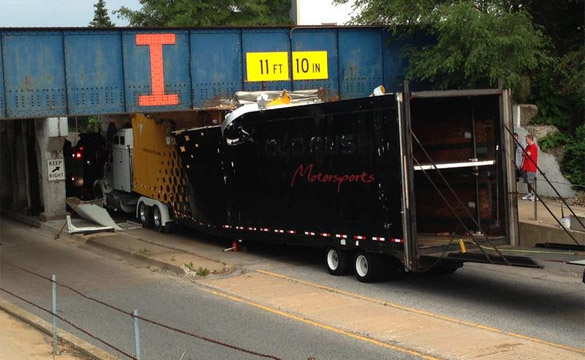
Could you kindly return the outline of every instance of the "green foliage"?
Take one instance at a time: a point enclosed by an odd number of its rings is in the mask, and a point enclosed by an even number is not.
[[[551,133],[544,137],[538,140],[538,145],[542,150],[546,150],[567,144],[571,139],[566,135],[557,131],[558,132]]]
[[[100,119],[96,116],[89,116],[87,122],[87,127],[85,132],[101,132],[101,123]]]
[[[563,158],[561,162],[561,170],[567,179],[576,185],[585,185],[585,123],[577,128],[575,134],[570,142],[565,146],[564,151]]]
[[[504,80],[504,85],[512,88],[517,94],[527,79],[527,75],[538,68],[541,63],[547,59],[544,51],[546,40],[540,32],[534,29],[527,13],[501,11],[485,12],[479,11],[469,2],[461,2],[447,7],[441,7],[435,12],[434,31],[437,37],[437,44],[418,49],[411,57],[411,66],[408,72],[408,77],[432,81],[442,88],[489,86],[495,86],[500,78]]]
[[[410,43],[408,36],[423,32],[429,34],[430,39],[425,46],[411,46],[403,53],[410,63],[406,73],[410,80],[423,80],[429,88],[453,88],[494,86],[497,79],[503,79],[505,86],[512,88],[516,100],[520,102],[530,101],[538,105],[539,111],[532,123],[556,125],[563,133],[570,135],[583,127],[585,110],[585,77],[584,0],[562,0],[546,1],[524,0],[355,0],[354,7],[359,13],[353,20],[354,24],[375,25],[387,25],[393,32],[394,38]],[[584,157],[583,150],[585,134],[568,138],[562,170],[573,183],[585,183],[583,167]],[[544,141],[544,146],[562,142],[562,135],[556,135]],[[337,3],[345,3],[349,0],[333,0]]]
[[[161,26],[184,27],[209,26],[247,26],[270,25],[287,25],[291,23],[289,16],[291,1],[287,0],[202,0],[140,0],[142,8],[136,11],[131,10],[124,6],[114,12],[120,17],[128,20],[131,26],[143,26],[156,27]]]
[[[407,77],[414,80],[422,80],[437,88],[460,88],[496,86],[498,79],[504,79],[504,85],[513,89],[515,94],[527,96],[529,85],[529,75],[550,60],[546,50],[550,45],[546,36],[533,24],[529,13],[513,6],[514,1],[496,0],[488,1],[472,0],[357,0],[355,6],[363,10],[353,21],[362,24],[382,24],[390,26],[394,32],[400,35],[423,31],[435,39],[427,46],[412,46],[405,53],[410,63],[407,73]],[[340,4],[348,0],[335,0]]]
[[[564,131],[572,131],[584,122],[585,104],[585,46],[579,46],[576,51],[571,51],[559,58],[554,59],[550,64],[534,77],[534,89],[530,101],[536,104],[538,108],[538,112],[532,122],[536,124],[543,124],[554,125]]]
[[[210,271],[206,268],[199,267],[199,268],[196,273],[197,276],[201,276],[204,277],[209,275],[210,273]]]
[[[116,26],[111,22],[104,0],[99,0],[94,6],[95,10],[94,11],[94,17],[89,26],[92,27],[96,27],[100,28],[107,27],[112,27]]]

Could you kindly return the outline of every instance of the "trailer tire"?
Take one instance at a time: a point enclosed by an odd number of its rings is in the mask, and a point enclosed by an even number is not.
[[[360,251],[355,254],[353,263],[354,265],[354,272],[356,277],[358,281],[366,283],[372,282],[378,279],[377,273],[379,272],[380,263],[379,258],[377,254],[363,252],[364,251]]]
[[[160,208],[156,205],[155,204],[152,208],[152,221],[153,229],[157,231],[162,232],[163,231],[165,226],[164,226],[161,212]]]
[[[337,276],[347,274],[350,267],[351,257],[349,252],[332,247],[328,247],[325,252],[325,262],[327,266],[329,274]]]
[[[150,207],[149,207],[143,202],[142,201],[139,205],[138,214],[138,219],[144,228],[150,228],[152,223],[151,220]]]

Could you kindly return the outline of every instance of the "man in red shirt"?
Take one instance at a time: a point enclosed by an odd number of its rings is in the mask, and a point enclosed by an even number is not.
[[[526,141],[526,145],[525,150],[523,154],[523,160],[522,169],[524,176],[525,181],[528,185],[529,193],[525,195],[522,199],[526,200],[535,201],[534,189],[536,181],[536,174],[537,168],[536,166],[538,158],[538,149],[534,141],[533,135],[529,134],[525,137]]]

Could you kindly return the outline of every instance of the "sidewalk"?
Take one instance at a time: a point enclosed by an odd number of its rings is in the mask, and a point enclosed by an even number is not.
[[[52,355],[52,325],[46,321],[5,300],[0,298],[0,360],[73,360],[77,359],[92,360],[113,360],[118,358],[80,338],[67,332],[62,329],[58,329],[59,347],[59,355]]]
[[[64,360],[89,359],[91,358],[78,353],[70,346],[66,344],[61,344],[59,348],[61,354],[54,356],[52,353],[52,337],[41,331],[1,310],[0,311],[0,360]]]

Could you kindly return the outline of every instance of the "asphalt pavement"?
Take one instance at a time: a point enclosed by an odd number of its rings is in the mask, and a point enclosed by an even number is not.
[[[109,253],[105,256],[80,249],[74,240],[54,240],[41,230],[29,228],[3,219],[0,225],[2,243],[0,258],[0,285],[45,308],[51,308],[50,285],[47,281],[9,266],[9,262],[44,275],[57,274],[59,281],[93,297],[128,311],[138,309],[141,316],[219,341],[284,359],[345,359],[410,359],[419,357],[385,348],[277,315],[205,292],[187,277],[179,277],[171,273],[158,270],[139,261],[127,260]],[[58,309],[59,314],[126,352],[133,354],[134,338],[131,318],[80,297],[60,287]],[[166,330],[141,322],[140,329],[143,359],[257,359],[258,357],[230,348]],[[47,315],[4,293],[1,297],[45,319]],[[107,347],[65,325],[67,331],[74,333],[101,347]]]
[[[395,335],[398,326],[408,334],[415,326],[405,329],[404,324],[382,323],[379,335],[371,328],[357,326],[359,321],[344,313],[344,305],[332,308],[330,292],[349,296],[343,302],[357,298],[415,314],[423,313],[437,323],[425,326],[439,333],[456,323],[464,323],[469,328],[454,327],[450,336],[464,341],[457,344],[461,350],[473,343],[481,344],[483,338],[506,335],[515,349],[503,349],[494,355],[488,345],[478,353],[489,357],[527,355],[518,345],[526,338],[530,338],[524,349],[543,346],[558,358],[565,349],[584,356],[583,341],[585,329],[585,285],[580,281],[583,267],[564,263],[548,262],[545,269],[531,269],[468,263],[453,275],[409,274],[397,281],[365,284],[359,282],[352,276],[332,277],[324,270],[322,254],[314,249],[249,243],[247,252],[223,252],[232,242],[205,236],[186,230],[178,234],[161,234],[151,230],[138,228],[115,234],[98,234],[84,237],[63,235],[59,241],[50,241],[62,222],[45,223],[41,229],[33,229],[3,220],[1,226],[4,255],[0,259],[17,259],[22,266],[31,266],[45,274],[51,269],[57,269],[66,283],[127,310],[137,308],[143,316],[217,339],[226,339],[239,346],[245,345],[254,350],[286,359],[314,357],[318,359],[354,358],[420,358],[426,355],[457,359],[449,347],[440,351],[430,342],[419,344],[409,340],[422,334],[413,332],[411,339]],[[140,330],[149,340],[143,343],[144,350],[156,358],[188,358],[189,353],[204,354],[206,358],[249,358],[234,350],[163,331],[145,323]],[[108,341],[132,352],[132,323],[128,317],[113,314],[92,304],[81,305],[76,297],[65,293],[63,313],[108,335]],[[48,307],[47,296],[38,295],[43,284],[3,265],[4,276],[0,278],[28,296],[35,296]],[[195,267],[201,263],[216,274],[203,279],[188,271],[188,276],[176,276],[186,270],[184,264],[192,260]],[[310,284],[305,297],[283,295],[302,284]],[[284,280],[267,287],[270,278],[258,276],[266,271]],[[360,311],[376,313],[371,305],[364,307],[362,301]],[[405,314],[386,314],[386,319],[398,319]],[[319,318],[321,314],[333,310],[333,316]],[[331,303],[309,302],[312,297]],[[261,294],[255,290],[263,287],[268,294]],[[477,333],[477,329],[487,330],[487,334]],[[220,293],[209,292],[209,288],[218,289]],[[436,342],[441,336],[428,336]],[[355,306],[349,312],[358,311]]]

